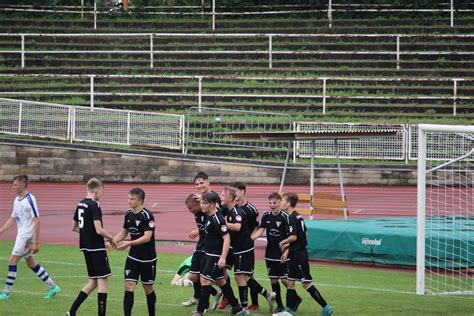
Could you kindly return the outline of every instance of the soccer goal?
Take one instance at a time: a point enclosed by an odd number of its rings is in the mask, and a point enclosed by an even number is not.
[[[417,294],[446,295],[474,295],[474,126],[455,126],[419,124],[418,129],[418,158],[417,235]]]

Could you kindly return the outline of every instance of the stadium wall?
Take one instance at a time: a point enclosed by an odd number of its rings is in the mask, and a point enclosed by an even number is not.
[[[211,175],[213,183],[227,183],[239,180],[248,183],[279,184],[282,173],[282,164],[273,163],[251,164],[245,161],[185,156],[177,154],[160,155],[156,153],[118,152],[114,150],[101,150],[69,146],[57,147],[49,145],[35,145],[15,142],[5,143],[0,140],[0,181],[10,181],[15,174],[26,174],[35,181],[70,182],[83,182],[94,176],[109,182],[168,183],[191,183],[195,174],[199,171],[204,171]],[[399,167],[395,168],[356,166],[343,166],[344,183],[348,185],[416,185],[416,167]],[[337,170],[334,166],[317,166],[315,179],[317,184],[338,185],[339,181]],[[285,184],[309,184],[310,167],[290,166]]]

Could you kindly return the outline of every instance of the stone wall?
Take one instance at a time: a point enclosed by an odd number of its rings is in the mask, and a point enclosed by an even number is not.
[[[211,175],[213,183],[228,183],[238,180],[248,183],[279,183],[282,172],[282,164],[260,165],[249,165],[242,161],[208,160],[201,158],[176,155],[163,156],[148,154],[106,152],[93,149],[76,147],[68,148],[53,147],[49,145],[35,145],[15,143],[0,143],[0,181],[10,181],[16,174],[27,174],[32,181],[75,182],[83,182],[92,177],[98,177],[107,182],[122,182],[185,183],[192,182],[194,175],[199,171],[203,171]],[[375,167],[358,167],[343,166],[344,183],[348,185],[416,185],[416,169],[412,167],[391,168]],[[316,183],[338,185],[339,181],[337,170],[333,165],[326,167],[317,167],[315,174]],[[290,184],[308,184],[310,172],[308,167],[290,166],[285,183]]]

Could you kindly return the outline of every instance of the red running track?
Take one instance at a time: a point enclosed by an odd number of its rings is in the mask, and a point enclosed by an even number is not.
[[[139,186],[145,190],[146,194],[145,206],[154,213],[156,222],[156,238],[160,240],[171,240],[190,241],[187,233],[195,228],[194,219],[184,206],[184,201],[188,194],[194,192],[194,184],[144,184],[123,183],[119,184],[106,184],[103,197],[100,202],[104,215],[104,227],[113,235],[121,229],[124,211],[128,209],[127,198],[128,191],[135,186]],[[29,191],[36,196],[41,216],[41,243],[78,244],[78,235],[70,230],[76,203],[86,195],[85,185],[76,183],[29,183]],[[349,204],[350,218],[386,217],[399,216],[416,216],[416,187],[346,186],[345,191]],[[278,185],[249,185],[247,191],[248,200],[254,204],[261,212],[267,209],[267,197],[270,193],[279,189]],[[0,226],[10,216],[14,197],[10,182],[0,182]],[[339,193],[339,186],[316,186],[315,189],[319,192]],[[285,186],[285,191],[292,191],[302,193],[308,193],[309,186]],[[13,229],[0,236],[4,240],[14,239],[17,230]],[[212,187],[216,192],[220,192],[224,185],[214,183]],[[191,253],[194,246],[181,247],[184,253]],[[161,251],[172,250],[173,246],[162,246]],[[329,216],[321,216],[320,218],[337,218]]]

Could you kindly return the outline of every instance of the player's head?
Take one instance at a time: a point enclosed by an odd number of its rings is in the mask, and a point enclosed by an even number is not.
[[[143,206],[144,201],[145,197],[145,193],[141,188],[137,187],[131,189],[128,194],[128,203],[130,207],[130,208],[135,209],[142,208]]]
[[[217,206],[219,198],[217,194],[213,192],[207,192],[202,195],[200,199],[200,203],[202,211],[207,214],[215,210]]]
[[[284,193],[282,197],[281,206],[284,209],[288,209],[290,206],[294,208],[297,205],[298,201],[298,196],[296,193],[290,192],[286,192],[288,193]]]
[[[197,191],[202,194],[210,191],[210,184],[208,175],[205,173],[200,171],[200,172],[196,173],[198,174],[194,177],[194,181]]]
[[[12,187],[16,194],[20,195],[26,190],[28,183],[28,177],[25,175],[18,175],[13,178],[13,182]]]
[[[220,196],[222,204],[228,206],[233,205],[236,199],[237,194],[235,189],[231,187],[225,187],[222,192]]]
[[[88,196],[92,199],[96,201],[99,201],[103,193],[103,189],[104,185],[103,185],[102,181],[97,178],[92,178],[87,182],[87,186]]]
[[[196,198],[194,194],[189,194],[185,201],[185,204],[189,211],[193,214],[195,214],[201,211],[201,206],[199,200],[197,199]]]
[[[268,197],[268,201],[270,210],[275,213],[275,212],[279,212],[281,209],[281,203],[282,199],[280,194],[277,192],[272,192]]]
[[[246,185],[242,182],[238,181],[233,183],[229,186],[236,190],[236,201],[239,202],[242,200],[245,200],[246,189]]]

